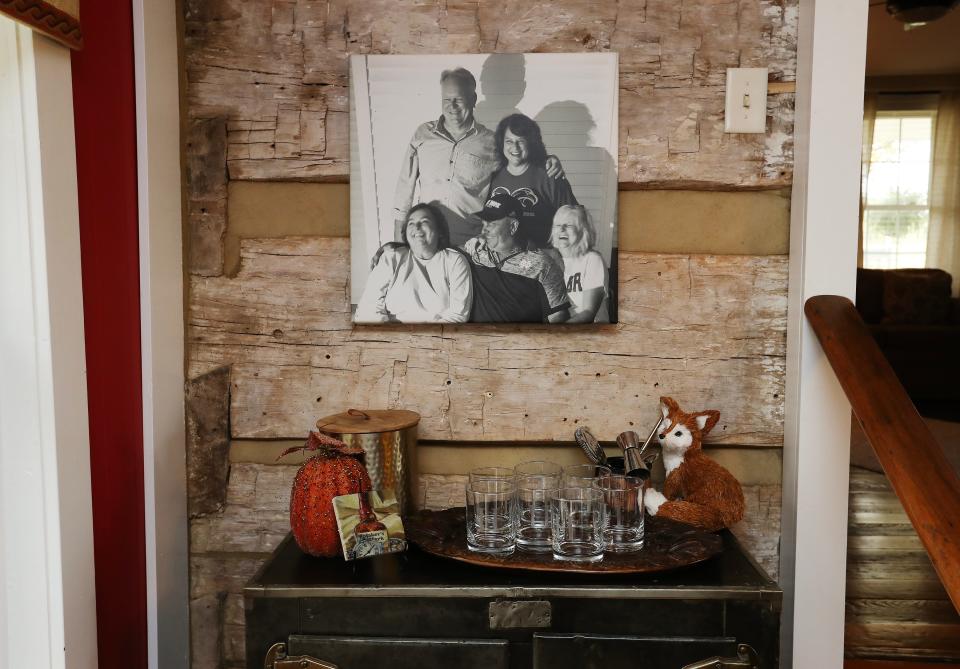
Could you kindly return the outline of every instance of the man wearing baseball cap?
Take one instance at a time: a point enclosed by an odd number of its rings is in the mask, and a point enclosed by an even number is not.
[[[507,193],[499,193],[486,200],[481,211],[475,213],[482,223],[480,235],[467,241],[462,248],[469,256],[474,269],[474,302],[471,322],[542,322],[561,323],[569,318],[569,302],[564,283],[562,270],[546,252],[529,243],[529,232],[525,228],[522,203]]]

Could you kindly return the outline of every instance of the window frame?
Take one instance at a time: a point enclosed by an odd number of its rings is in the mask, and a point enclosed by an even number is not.
[[[930,194],[932,188],[933,149],[935,137],[938,95],[933,93],[902,94],[878,94],[874,124],[874,133],[877,120],[895,118],[901,121],[905,119],[918,118],[930,119],[930,155],[929,159],[926,204],[868,204],[868,192],[871,169],[874,163],[873,156],[874,146],[870,146],[868,151],[864,151],[866,159],[862,161],[861,196],[861,237],[862,241],[861,264],[864,268],[889,269],[898,269],[918,266],[914,264],[900,264],[898,260],[900,256],[916,256],[917,252],[883,251],[868,251],[867,246],[868,231],[868,213],[872,211],[907,212],[926,212],[928,221],[927,236],[929,232]],[[893,266],[876,267],[868,262],[869,257],[894,257]],[[926,266],[926,249],[923,250],[924,258],[922,266]]]

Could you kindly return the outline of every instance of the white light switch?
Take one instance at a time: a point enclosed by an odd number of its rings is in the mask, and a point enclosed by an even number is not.
[[[766,124],[766,107],[768,72],[767,68],[728,68],[726,73],[725,133],[764,133]]]

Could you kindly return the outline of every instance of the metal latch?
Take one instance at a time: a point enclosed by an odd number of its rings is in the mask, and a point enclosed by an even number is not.
[[[551,624],[551,602],[541,600],[513,600],[511,601],[491,601],[488,608],[489,616],[489,626],[490,630],[521,628],[549,628]]]
[[[706,659],[686,665],[681,669],[760,669],[759,657],[755,650],[748,644],[738,644],[737,658],[722,658],[718,656]]]
[[[337,665],[308,656],[295,656],[291,657],[286,655],[286,644],[281,642],[271,646],[266,655],[265,662],[265,669],[339,669]]]

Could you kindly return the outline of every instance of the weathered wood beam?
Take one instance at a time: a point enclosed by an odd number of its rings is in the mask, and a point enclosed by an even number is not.
[[[503,52],[570,52],[617,51],[620,55],[620,181],[627,184],[674,184],[711,189],[772,188],[792,183],[793,91],[786,85],[795,81],[797,0],[727,0],[705,3],[679,3],[668,0],[626,0],[598,3],[587,0],[490,0],[468,4],[420,3],[409,0],[239,2],[235,0],[188,0],[184,3],[188,114],[193,118],[228,116],[228,175],[239,180],[344,180],[349,172],[346,125],[348,108],[347,60],[350,54],[423,54]],[[730,67],[768,67],[773,84],[768,101],[769,132],[760,136],[723,133],[725,71]]]
[[[620,324],[596,327],[518,326],[352,326],[347,281],[348,239],[304,237],[242,241],[240,270],[235,278],[215,277],[195,279],[189,318],[189,374],[196,375],[223,364],[232,364],[231,429],[233,438],[301,438],[317,417],[352,407],[406,407],[422,413],[421,439],[480,441],[570,440],[574,428],[587,423],[601,439],[611,440],[628,422],[644,423],[661,393],[681,397],[686,404],[719,409],[723,415],[712,442],[779,447],[782,436],[787,263],[784,256],[712,256],[620,253]]]

